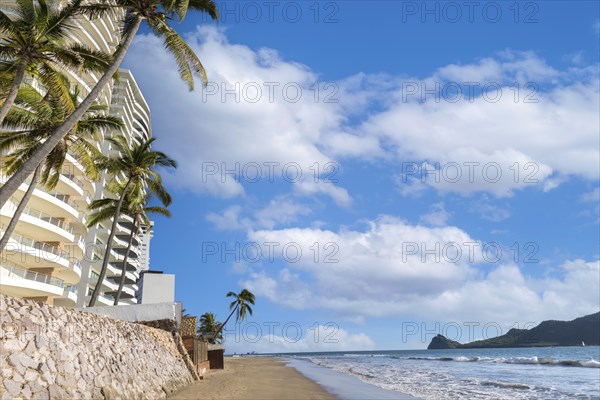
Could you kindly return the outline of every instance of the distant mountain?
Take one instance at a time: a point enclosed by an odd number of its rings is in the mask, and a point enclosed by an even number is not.
[[[531,329],[511,329],[504,335],[489,339],[481,340],[469,343],[463,344],[448,339],[444,336],[439,334],[433,338],[428,347],[430,349],[485,348],[530,347],[575,346],[581,346],[582,340],[587,345],[600,345],[600,312],[582,317],[570,321],[558,321],[552,320],[544,321],[537,326]]]

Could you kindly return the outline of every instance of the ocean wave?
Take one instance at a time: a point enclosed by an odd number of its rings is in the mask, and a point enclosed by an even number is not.
[[[521,364],[542,365],[555,366],[572,367],[595,368],[600,368],[600,362],[592,359],[590,360],[562,360],[546,357],[524,357],[502,358],[474,357],[468,357],[461,356],[457,357],[408,357],[409,360],[421,360],[455,362],[485,362],[511,364]]]
[[[531,387],[527,385],[518,383],[512,383],[493,381],[484,381],[480,383],[483,386],[490,386],[502,388],[516,389],[523,390],[527,390],[531,389]]]
[[[582,361],[580,362],[583,367],[590,368],[600,368],[600,361],[598,361],[591,359],[593,360],[586,361]]]
[[[388,355],[384,354],[364,354],[350,353],[347,353],[343,354],[343,357],[365,358],[366,357],[389,357]]]

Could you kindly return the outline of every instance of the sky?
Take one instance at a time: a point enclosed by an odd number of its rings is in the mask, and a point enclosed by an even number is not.
[[[190,92],[179,78],[175,64],[158,39],[145,30],[138,35],[123,65],[131,69],[151,109],[155,147],[179,161],[178,170],[163,175],[173,197],[172,218],[155,217],[155,230],[151,245],[151,268],[176,274],[176,298],[193,316],[213,311],[222,322],[230,314],[227,292],[248,289],[256,295],[255,313],[240,324],[227,323],[227,353],[422,349],[437,332],[461,342],[496,336],[513,327],[529,328],[546,319],[570,320],[600,310],[600,188],[599,3],[591,1],[469,2],[349,1],[218,1],[222,21],[215,23],[198,14],[191,14],[176,28],[199,56],[207,71],[209,84]]]

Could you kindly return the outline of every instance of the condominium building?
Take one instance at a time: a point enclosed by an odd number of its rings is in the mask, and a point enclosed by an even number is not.
[[[85,224],[90,213],[88,207],[92,200],[115,195],[107,192],[108,175],[96,182],[86,179],[83,167],[69,154],[56,189],[50,190],[40,184],[36,187],[9,241],[0,258],[0,292],[8,295],[27,298],[67,307],[87,305],[91,293],[97,282],[112,221],[108,220],[88,229]],[[110,113],[121,117],[125,125],[123,131],[101,132],[97,145],[104,154],[113,155],[118,154],[106,139],[113,135],[124,135],[130,144],[151,136],[150,110],[129,70],[120,70],[118,81],[103,91],[100,100],[110,106]],[[101,285],[101,293],[96,305],[113,305],[114,297],[119,285],[124,258],[134,220],[124,215],[118,222],[106,278]],[[119,305],[136,304],[136,284],[140,271],[148,269],[149,255],[149,242],[152,236],[152,226],[142,226],[140,234],[134,236],[125,271],[125,283]],[[116,13],[91,22],[86,20],[77,21],[79,32],[72,37],[98,50],[113,51],[119,40]],[[0,235],[2,235],[14,213],[17,205],[29,187],[29,179],[19,189],[6,205],[0,209]],[[65,71],[74,85],[79,85],[82,98],[87,95],[100,76],[93,74],[76,76]],[[4,176],[0,176],[0,185],[8,179]]]
[[[121,69],[119,73],[119,80],[114,83],[112,92],[111,114],[121,118],[125,126],[123,133],[129,144],[138,143],[151,137],[150,120],[150,110],[130,71]],[[101,262],[104,255],[112,221],[106,221],[90,229],[87,237],[88,249],[83,266],[82,277],[78,286],[79,293],[77,306],[83,306],[87,305],[100,273]],[[117,222],[117,231],[114,237],[108,265],[107,277],[102,284],[101,294],[96,305],[112,305],[120,282],[125,254],[134,224],[131,217],[125,215]],[[132,244],[125,267],[125,285],[122,291],[119,304],[137,304],[135,293],[138,289],[136,283],[139,278],[139,273],[149,268],[149,243],[152,236],[152,226],[142,225],[138,233],[134,235]],[[106,190],[107,182],[110,177],[106,176],[96,185],[95,198],[114,196]],[[117,155],[117,151],[111,148],[111,142],[104,140],[101,145],[104,154]]]

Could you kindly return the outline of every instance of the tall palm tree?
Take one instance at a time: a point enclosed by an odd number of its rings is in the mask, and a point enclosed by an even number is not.
[[[60,85],[56,69],[65,67],[75,72],[88,71],[104,72],[111,62],[112,57],[100,51],[93,50],[83,44],[73,43],[69,36],[75,34],[76,26],[73,22],[74,18],[85,14],[89,15],[103,13],[101,8],[81,4],[83,0],[72,0],[67,2],[65,6],[60,8],[53,4],[47,4],[46,0],[18,0],[11,6],[0,3],[0,58],[8,67],[5,72],[11,73],[13,79],[5,98],[1,99],[0,114],[0,125],[6,116],[15,99],[27,73],[40,78],[47,85],[56,84]]]
[[[236,322],[242,321],[245,319],[247,314],[252,315],[253,311],[251,305],[255,305],[255,295],[248,290],[244,289],[238,294],[231,291],[227,293],[226,297],[230,297],[235,298],[230,304],[231,313],[225,321],[221,326],[217,332],[217,336],[220,335],[223,329],[231,317],[236,313]]]
[[[49,90],[44,94],[25,83],[20,90],[15,103],[7,115],[3,125],[9,131],[0,131],[0,152],[7,153],[0,172],[10,174],[20,167],[28,158],[52,133],[76,107],[78,103],[79,91],[77,87],[70,91],[67,99]],[[121,129],[124,125],[119,118],[105,114],[108,108],[104,105],[97,102],[89,108],[83,117],[45,158],[42,165],[37,167],[27,190],[20,202],[0,241],[0,251],[4,249],[25,207],[38,184],[42,183],[49,189],[54,189],[59,181],[68,152],[82,165],[87,178],[95,180],[101,176],[96,162],[104,156],[95,146],[99,131],[105,129]],[[68,84],[65,78],[64,84]]]
[[[130,233],[126,250],[122,263],[120,280],[118,289],[114,297],[114,305],[118,305],[126,279],[126,266],[129,259],[129,254],[135,237],[138,236],[143,225],[150,226],[149,213],[155,213],[170,217],[171,215],[170,211],[164,207],[147,205],[151,196],[146,195],[142,204],[129,202],[125,200],[126,204],[123,205],[124,213],[133,218],[133,226]],[[107,198],[92,202],[90,208],[96,210],[89,218],[88,226],[94,225],[100,221],[109,219],[114,216],[116,209],[118,199]]]
[[[112,224],[106,247],[100,274],[89,303],[89,307],[94,306],[100,293],[101,285],[105,278],[110,254],[118,220],[122,213],[125,200],[133,204],[142,204],[147,192],[154,194],[164,206],[168,207],[172,201],[171,197],[162,184],[162,180],[155,168],[160,167],[169,167],[176,168],[176,162],[163,153],[151,150],[151,146],[155,139],[144,140],[139,144],[133,142],[131,148],[123,135],[108,139],[119,153],[118,157],[107,158],[99,165],[116,179],[109,186],[109,190],[120,193],[114,211]],[[117,182],[117,177],[125,175],[125,183],[122,185]],[[88,227],[94,224],[88,221]],[[107,201],[103,199],[98,201]]]
[[[153,33],[163,39],[165,48],[174,56],[180,76],[188,85],[191,91],[194,87],[194,75],[200,76],[205,86],[207,82],[206,72],[199,59],[188,45],[167,22],[176,17],[181,23],[189,10],[194,10],[207,13],[214,20],[218,19],[217,7],[213,0],[114,0],[115,6],[111,5],[107,0],[99,0],[106,8],[117,7],[125,10],[126,14],[124,22],[122,41],[114,55],[113,63],[79,106],[25,164],[11,176],[0,190],[0,208],[5,203],[7,198],[11,196],[25,179],[27,175],[31,174],[43,159],[60,140],[83,115],[116,73],[143,21],[145,21]]]
[[[197,334],[206,339],[213,344],[219,343],[222,339],[222,334],[219,333],[222,323],[216,320],[216,316],[213,312],[208,312],[200,316],[200,324]]]

